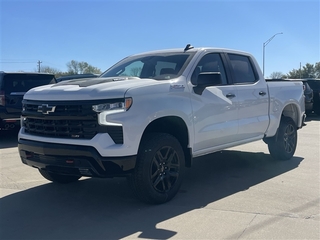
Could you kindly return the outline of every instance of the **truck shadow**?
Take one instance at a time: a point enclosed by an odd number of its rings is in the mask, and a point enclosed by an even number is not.
[[[157,224],[196,209],[203,208],[209,204],[227,197],[241,191],[245,191],[251,187],[292,170],[298,167],[303,158],[295,157],[291,161],[281,162],[273,161],[269,154],[234,151],[222,151],[196,160],[192,168],[187,170],[186,178],[180,191],[172,201],[161,205],[147,205],[135,199],[125,180],[120,178],[108,179],[83,179],[79,182],[66,185],[61,185],[50,183],[39,186],[0,198],[1,215],[0,220],[0,239],[39,239],[43,240],[52,239],[120,239],[134,234],[140,238],[157,239],[167,239],[175,235],[175,231],[157,228]]]
[[[314,121],[319,121],[320,120],[320,116],[316,114],[312,113],[313,114],[308,114],[305,121],[307,122]]]
[[[17,127],[16,129],[10,130],[0,130],[0,149],[15,147],[18,145],[18,134],[19,130]]]

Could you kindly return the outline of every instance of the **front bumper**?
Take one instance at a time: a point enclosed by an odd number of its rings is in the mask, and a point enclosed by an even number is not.
[[[46,170],[54,173],[86,176],[95,177],[110,177],[125,176],[131,174],[135,166],[136,160],[136,156],[114,157],[102,157],[95,148],[88,146],[83,146],[63,144],[38,142],[24,139],[19,139],[18,144],[18,148],[21,159],[24,164],[37,168]]]

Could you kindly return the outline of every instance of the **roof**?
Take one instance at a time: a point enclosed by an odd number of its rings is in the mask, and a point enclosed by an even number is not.
[[[207,51],[213,51],[224,52],[237,53],[241,53],[249,55],[252,55],[249,53],[244,51],[232,49],[225,48],[211,47],[198,47],[196,48],[191,48],[187,50],[184,49],[186,48],[177,48],[169,49],[157,50],[139,53],[131,55],[132,56],[147,55],[152,54],[169,53],[173,53],[182,52],[182,53],[186,52],[190,52]]]

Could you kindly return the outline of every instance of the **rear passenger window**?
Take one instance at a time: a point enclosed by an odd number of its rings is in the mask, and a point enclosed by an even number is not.
[[[26,92],[32,88],[43,85],[56,83],[55,82],[55,78],[51,75],[23,74],[5,74],[3,78],[4,84],[4,88],[7,92],[11,93],[12,92]]]
[[[234,84],[240,83],[238,84],[245,83],[252,83],[256,82],[257,79],[249,57],[240,55],[232,54],[228,54],[233,72],[234,80]]]

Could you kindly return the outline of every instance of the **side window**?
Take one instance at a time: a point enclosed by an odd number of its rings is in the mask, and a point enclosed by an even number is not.
[[[225,69],[221,59],[220,54],[216,53],[210,53],[202,57],[202,58],[197,65],[191,77],[191,82],[196,85],[197,77],[201,72],[220,72],[221,76],[222,83],[223,85],[227,84],[227,80],[225,72]]]
[[[233,72],[234,78],[234,82],[235,84],[240,83],[253,83],[257,81],[250,59],[246,56],[239,55],[233,54],[228,54]]]

